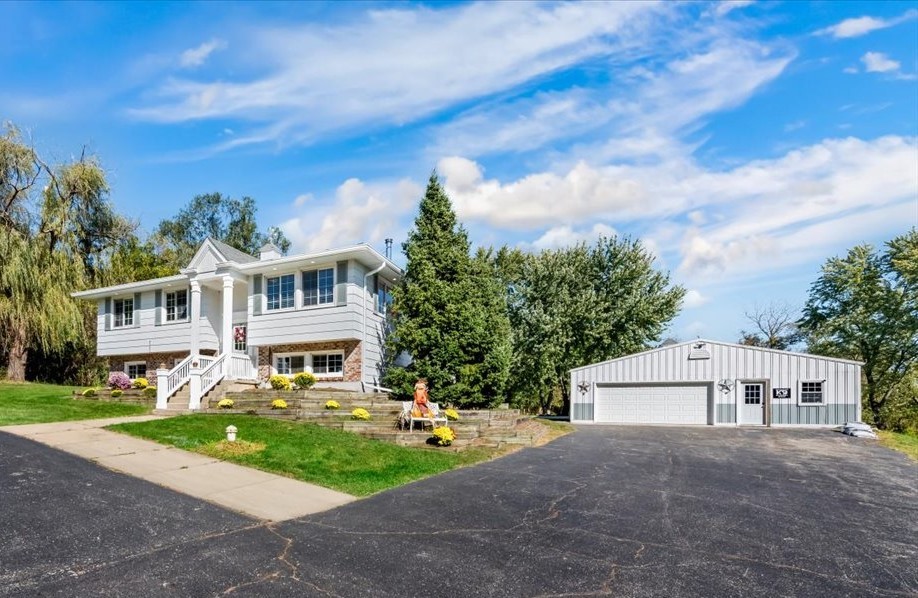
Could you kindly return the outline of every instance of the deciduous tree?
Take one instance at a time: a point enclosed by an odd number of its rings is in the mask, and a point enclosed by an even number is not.
[[[820,277],[813,283],[799,326],[807,334],[810,352],[839,356],[863,361],[865,413],[878,425],[885,426],[884,411],[890,398],[918,361],[918,243],[918,230],[913,229],[887,243],[885,252],[880,253],[869,245],[859,245],[849,250],[846,256],[830,258],[823,266]]]

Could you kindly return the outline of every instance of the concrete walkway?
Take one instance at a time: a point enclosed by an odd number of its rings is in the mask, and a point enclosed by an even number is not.
[[[216,459],[103,429],[110,424],[163,419],[159,415],[115,418],[0,427],[0,431],[20,436],[90,460],[109,469],[127,474],[262,520],[283,521],[327,510],[356,500],[353,496],[289,478],[221,461]]]

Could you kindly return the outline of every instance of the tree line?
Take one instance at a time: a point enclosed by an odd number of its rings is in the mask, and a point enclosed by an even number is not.
[[[0,135],[0,367],[8,380],[21,381],[27,379],[90,385],[98,382],[106,373],[105,361],[96,357],[96,305],[71,299],[70,292],[170,275],[186,265],[202,241],[209,236],[253,254],[268,240],[286,251],[290,244],[279,229],[271,228],[262,234],[257,227],[255,200],[247,196],[238,200],[216,192],[196,196],[174,218],[162,220],[150,235],[143,236],[136,221],[116,212],[110,199],[106,174],[99,160],[83,150],[77,158],[55,164],[43,158],[17,128],[8,123]]]

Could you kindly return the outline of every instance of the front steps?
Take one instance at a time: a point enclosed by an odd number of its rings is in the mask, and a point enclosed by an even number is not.
[[[388,399],[388,395],[381,393],[364,393],[322,389],[318,390],[280,392],[271,390],[253,390],[245,392],[227,392],[224,397],[234,400],[233,409],[218,409],[215,401],[203,413],[244,414],[314,423],[321,426],[360,434],[366,437],[406,446],[427,447],[431,428],[427,423],[424,430],[416,423],[413,431],[397,429],[397,419],[402,410],[402,402]],[[460,419],[448,424],[458,435],[451,448],[458,450],[474,446],[499,447],[510,445],[531,446],[547,432],[547,428],[525,416],[515,409],[460,411]],[[365,408],[371,415],[371,420],[366,422],[351,419],[350,412],[357,407]],[[288,405],[288,409],[271,409],[271,401],[283,398]],[[339,410],[324,409],[327,400],[335,400],[341,405]]]
[[[255,389],[257,385],[257,381],[231,380],[224,379],[219,382],[201,398],[201,409],[205,411],[210,405],[215,406],[227,393]],[[166,409],[154,409],[153,413],[157,415],[173,415],[195,413],[188,408],[190,397],[189,384],[186,382],[178,391],[169,398]]]

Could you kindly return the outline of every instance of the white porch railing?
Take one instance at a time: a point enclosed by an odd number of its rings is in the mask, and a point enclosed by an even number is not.
[[[232,353],[229,357],[225,376],[229,379],[256,380],[258,376],[257,371],[250,357],[246,354]]]
[[[248,355],[227,353],[218,356],[190,355],[184,359],[171,370],[157,370],[157,409],[166,409],[170,398],[185,384],[189,384],[189,409],[197,410],[204,395],[224,379],[257,379],[257,370]]]
[[[196,403],[200,404],[200,399],[210,390],[226,376],[225,369],[225,365],[227,361],[227,354],[222,354],[214,360],[204,369],[200,373],[200,388]]]

